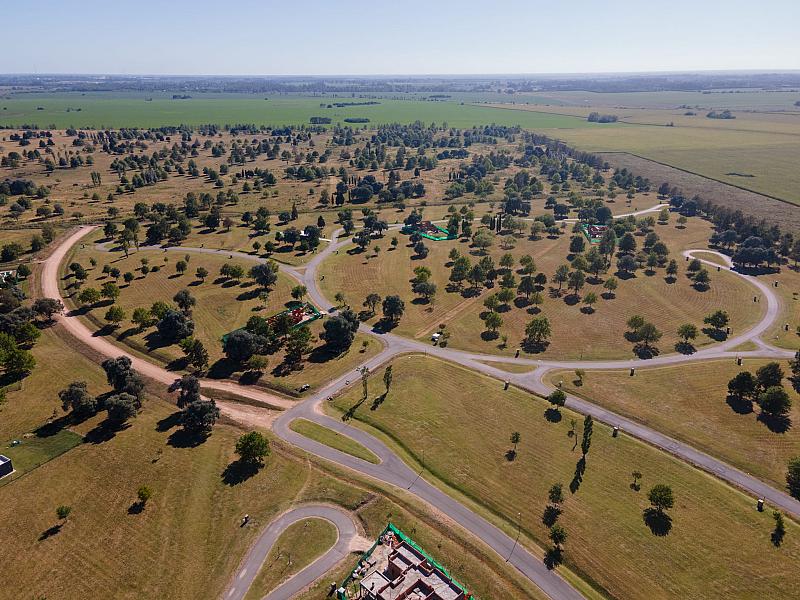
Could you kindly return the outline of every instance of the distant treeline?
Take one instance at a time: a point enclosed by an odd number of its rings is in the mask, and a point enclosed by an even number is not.
[[[605,114],[601,114],[597,112],[591,112],[586,119],[590,122],[605,123],[610,123],[617,122],[618,118],[617,115]]]
[[[314,117],[310,117],[310,123],[313,124],[329,124],[333,121],[330,117],[326,117],[312,116]]]
[[[731,111],[726,109],[722,111],[717,111],[713,110],[707,113],[707,118],[716,119],[733,119],[737,118],[731,113]]]
[[[132,91],[154,93],[166,91],[180,95],[208,92],[219,93],[274,93],[329,94],[416,93],[427,93],[431,99],[444,99],[454,92],[478,92],[511,94],[525,92],[570,91],[578,90],[595,92],[682,91],[710,91],[755,89],[775,92],[800,88],[800,72],[768,73],[703,73],[624,75],[595,77],[590,75],[537,78],[529,76],[508,76],[504,78],[480,76],[468,77],[442,77],[412,76],[401,78],[295,76],[291,77],[259,77],[169,76],[152,77],[109,75],[0,75],[0,87],[6,87],[16,94],[47,91],[64,92]]]
[[[370,119],[369,118],[359,117],[352,117],[350,118],[346,118],[345,117],[344,122],[349,123],[369,123]]]

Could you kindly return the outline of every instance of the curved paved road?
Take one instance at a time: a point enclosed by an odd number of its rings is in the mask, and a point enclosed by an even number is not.
[[[357,535],[357,528],[351,514],[338,507],[321,504],[313,504],[295,508],[284,513],[275,519],[261,532],[253,545],[245,556],[240,566],[222,596],[222,600],[243,600],[273,546],[279,537],[289,526],[309,518],[319,518],[330,522],[337,529],[337,541],[328,551],[285,581],[265,596],[262,600],[287,600],[308,587],[343,560],[350,553],[351,543]]]
[[[227,383],[226,388],[265,404],[291,407],[275,420],[272,428],[279,437],[311,453],[398,487],[404,487],[432,505],[481,539],[504,557],[511,553],[514,541],[493,525],[444,493],[413,471],[385,445],[365,432],[321,414],[320,405],[325,398],[338,392],[358,377],[353,371],[341,376],[304,401],[293,403],[258,390]],[[548,394],[551,388],[542,382],[542,375],[555,368],[613,369],[683,363],[716,358],[732,358],[737,355],[746,356],[792,357],[792,352],[773,348],[757,337],[771,326],[780,311],[780,300],[769,287],[752,277],[731,271],[751,282],[767,300],[765,315],[757,325],[723,343],[690,355],[665,355],[646,361],[635,360],[603,361],[557,361],[487,355],[431,346],[425,343],[391,334],[378,335],[385,345],[383,352],[364,363],[371,371],[393,357],[406,352],[422,352],[459,363],[496,378],[508,380],[522,388],[540,394]],[[671,453],[759,496],[800,517],[800,502],[750,476],[671,438],[576,397],[570,397],[568,402],[571,407],[611,425],[619,425],[629,434]],[[290,430],[287,425],[297,417],[306,418],[351,437],[369,449],[382,460],[377,466],[304,437]],[[552,598],[580,598],[580,594],[555,573],[546,569],[539,560],[518,545],[509,561]],[[328,309],[332,306],[318,287],[317,268],[328,256],[349,243],[348,239],[338,240],[339,231],[333,233],[330,244],[304,267],[281,266],[281,270],[304,284],[312,301],[320,307]],[[69,248],[93,228],[83,228],[62,244],[46,262],[43,280],[44,295],[58,297],[58,265]],[[118,347],[92,334],[77,318],[61,318],[70,331],[104,354],[111,356],[127,354]],[[146,361],[135,360],[135,367],[156,380],[171,384],[176,376]],[[531,372],[511,374],[487,363],[502,362],[531,366]],[[174,250],[227,254],[250,260],[262,260],[250,254],[209,249],[180,247]],[[760,350],[733,354],[729,349],[750,340],[756,340]],[[366,326],[361,326],[364,332],[375,333]],[[221,382],[203,383],[215,387]]]

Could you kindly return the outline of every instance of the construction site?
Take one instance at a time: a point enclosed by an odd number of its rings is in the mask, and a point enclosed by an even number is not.
[[[338,600],[465,600],[473,598],[462,585],[452,578],[446,569],[432,558],[410,538],[390,523],[370,549],[360,559],[356,567],[336,592]]]

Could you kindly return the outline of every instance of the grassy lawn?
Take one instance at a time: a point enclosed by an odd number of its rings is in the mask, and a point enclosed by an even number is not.
[[[569,533],[565,554],[566,563],[613,597],[780,597],[786,590],[785,575],[800,558],[799,529],[790,522],[784,544],[778,550],[769,543],[773,523],[770,513],[757,513],[753,500],[678,460],[627,437],[612,438],[608,428],[596,423],[586,471],[576,493],[568,493],[560,521]],[[511,524],[520,510],[523,531],[545,547],[547,530],[541,521],[550,485],[556,482],[570,483],[580,454],[568,434],[573,418],[580,437],[582,417],[564,409],[559,420],[546,418],[546,402],[513,389],[503,393],[501,383],[438,360],[413,356],[395,360],[393,389],[378,410],[357,409],[355,418],[387,435],[416,461],[422,460],[427,473],[479,503],[490,514]],[[648,488],[663,481],[673,488],[676,498],[671,531],[665,536],[654,535],[642,520]],[[345,412],[360,399],[357,390],[336,399],[335,408]],[[512,462],[506,459],[513,431],[522,433],[517,458]],[[644,474],[642,491],[632,490],[630,472],[636,469]],[[492,418],[483,417],[490,409]]]
[[[793,406],[790,416],[793,425],[783,432],[773,431],[758,419],[759,409],[742,414],[727,403],[727,382],[742,370],[753,371],[770,361],[747,359],[740,368],[732,361],[716,361],[672,367],[637,370],[636,377],[630,377],[628,371],[587,371],[583,386],[577,386],[574,372],[553,372],[551,382],[563,380],[565,389],[690,444],[784,490],[786,465],[790,458],[800,455],[800,396],[793,391],[788,381],[784,383],[792,398]],[[783,361],[784,372],[789,372],[788,365]]]
[[[705,291],[696,291],[686,276],[686,264],[679,254],[682,249],[706,247],[710,224],[699,219],[691,219],[684,230],[671,225],[656,226],[656,231],[665,242],[678,262],[679,274],[675,283],[666,282],[663,268],[650,276],[640,269],[634,278],[620,281],[614,298],[604,299],[602,284],[609,273],[596,282],[587,283],[581,294],[593,291],[600,297],[592,313],[584,312],[582,303],[564,293],[558,298],[551,283],[543,292],[544,302],[539,308],[513,303],[500,313],[503,323],[498,336],[508,335],[508,344],[503,348],[501,338],[484,337],[484,299],[499,288],[481,290],[478,296],[448,290],[449,252],[454,247],[474,263],[480,259],[478,252],[461,240],[428,242],[429,254],[425,260],[417,260],[406,236],[399,235],[400,245],[392,250],[386,237],[373,242],[382,249],[376,257],[374,251],[357,252],[350,248],[330,257],[321,267],[323,290],[330,299],[340,290],[352,306],[359,308],[367,294],[374,291],[383,296],[397,294],[405,299],[405,313],[396,329],[397,333],[425,340],[444,322],[451,334],[451,347],[472,351],[513,354],[523,338],[525,325],[537,314],[548,316],[553,332],[550,345],[542,356],[550,358],[579,359],[611,359],[633,357],[632,346],[624,337],[627,319],[634,314],[640,314],[657,325],[664,335],[658,345],[662,353],[673,353],[679,325],[690,321],[702,329],[704,317],[715,310],[724,309],[730,313],[732,331],[739,332],[759,319],[762,306],[752,303],[752,288],[740,278],[728,272],[711,270],[711,288]],[[515,239],[513,248],[502,249],[499,238],[489,252],[496,264],[506,251],[517,259],[528,253],[534,258],[538,270],[551,278],[557,267],[567,262],[569,234],[559,238],[530,241],[527,237]],[[430,269],[438,291],[433,304],[422,302],[412,294],[410,281],[414,276],[413,269],[422,264]],[[714,343],[710,337],[701,334],[696,343],[698,348]]]
[[[197,302],[192,312],[196,337],[202,341],[209,353],[211,365],[223,358],[221,338],[225,334],[244,325],[252,315],[268,316],[280,312],[291,299],[290,290],[297,283],[281,272],[265,306],[258,297],[259,287],[251,280],[243,279],[241,283],[218,280],[219,270],[223,263],[239,264],[247,269],[255,263],[222,255],[186,252],[190,257],[188,271],[182,275],[176,274],[175,263],[185,258],[181,252],[166,253],[150,250],[132,251],[127,259],[122,252],[104,252],[95,248],[93,241],[102,238],[102,232],[92,233],[87,242],[76,248],[66,264],[76,261],[88,267],[93,257],[98,265],[90,270],[86,286],[100,288],[105,281],[115,281],[101,272],[104,264],[120,269],[121,273],[132,272],[137,277],[128,285],[120,278],[120,296],[116,303],[124,309],[128,320],[136,307],[149,307],[156,299],[170,303],[178,291],[188,289]],[[319,336],[322,331],[322,321],[310,324],[313,336],[312,351],[301,364],[301,368],[288,371],[279,367],[283,360],[282,351],[270,357],[267,371],[256,384],[288,393],[305,383],[315,389],[336,375],[353,368],[380,350],[380,344],[367,336],[358,335],[350,351],[337,356],[330,356]],[[180,369],[183,355],[177,343],[165,346],[153,328],[141,331],[126,319],[117,330],[111,330],[103,319],[108,305],[105,301],[87,311],[83,318],[90,327],[151,360]],[[142,258],[148,259],[150,266],[159,265],[159,271],[142,275],[139,270]],[[205,281],[198,280],[193,273],[201,266],[208,270],[209,275]],[[231,375],[230,369],[220,362],[225,377]]]
[[[310,421],[303,419],[295,419],[290,425],[290,429],[304,436],[341,451],[374,464],[380,463],[375,455],[356,441],[346,436]]]
[[[16,472],[12,476],[0,479],[0,485],[5,485],[49,461],[72,449],[82,443],[83,437],[73,432],[65,429],[50,435],[24,437],[19,445],[11,446],[11,439],[1,447],[0,452],[10,458]]]
[[[323,519],[313,518],[295,523],[287,528],[279,537],[262,566],[258,576],[253,582],[245,598],[255,600],[261,598],[278,585],[302,569],[329,550],[336,542],[338,535],[333,524]]]

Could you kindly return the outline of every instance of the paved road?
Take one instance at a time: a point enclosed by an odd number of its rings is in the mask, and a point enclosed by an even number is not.
[[[503,557],[508,556],[514,547],[513,540],[493,525],[426,481],[423,473],[415,473],[385,445],[365,432],[322,414],[319,406],[327,397],[335,394],[357,379],[355,371],[338,377],[312,396],[299,403],[292,403],[265,392],[225,382],[227,389],[268,405],[291,406],[274,421],[273,430],[281,438],[311,453],[387,483],[407,489],[480,538]],[[732,271],[752,283],[767,301],[762,319],[752,328],[722,343],[690,355],[677,354],[660,356],[650,360],[584,361],[558,361],[488,355],[432,346],[426,343],[390,334],[377,334],[384,344],[384,350],[364,364],[372,371],[393,357],[406,352],[423,352],[464,365],[496,378],[508,380],[522,388],[540,394],[549,393],[550,389],[541,378],[551,369],[613,369],[676,364],[737,356],[729,349],[748,341],[755,340],[760,350],[738,353],[742,356],[792,357],[793,353],[772,347],[760,340],[759,336],[771,326],[780,311],[780,300],[769,287],[753,277]],[[800,517],[800,502],[758,480],[667,436],[576,397],[569,397],[569,406],[611,425],[621,425],[625,432],[673,454],[759,496]],[[351,437],[369,449],[381,459],[380,464],[374,465],[299,435],[287,427],[297,417],[306,418]],[[539,560],[518,545],[508,561],[552,598],[581,598],[580,594],[558,575],[546,569]],[[349,244],[349,239],[340,240],[338,230],[331,238],[331,242],[304,267],[281,266],[281,270],[304,284],[312,301],[328,311],[332,306],[319,289],[317,271],[320,264],[333,253]],[[43,287],[46,296],[58,297],[58,266],[69,248],[93,228],[82,228],[62,244],[45,263]],[[94,336],[77,318],[67,317],[60,319],[70,332],[108,356],[127,354],[102,338]],[[176,376],[155,365],[133,358],[135,367],[149,377],[170,384]],[[531,366],[531,372],[512,374],[492,366],[493,361]],[[249,260],[262,260],[250,254],[217,250],[179,247],[174,250],[226,254]],[[370,328],[363,324],[362,331],[375,334]]]
[[[343,560],[350,553],[351,543],[358,533],[351,514],[338,507],[321,504],[312,504],[292,509],[276,518],[261,532],[253,545],[245,556],[240,566],[222,596],[222,600],[243,600],[273,546],[281,534],[290,526],[300,521],[311,518],[321,518],[333,524],[337,531],[337,541],[328,551],[266,595],[262,600],[287,600],[308,587]]]

